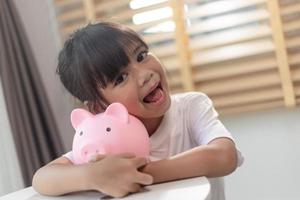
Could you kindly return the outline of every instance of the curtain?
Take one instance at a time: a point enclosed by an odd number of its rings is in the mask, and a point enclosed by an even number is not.
[[[37,169],[63,153],[63,147],[48,99],[42,83],[41,77],[27,38],[16,9],[11,0],[0,0],[0,73],[7,110],[11,126],[13,137],[15,144],[25,186],[31,185],[32,176]]]
[[[20,189],[24,188],[24,185],[22,177],[19,163],[17,157],[16,150],[12,135],[6,108],[4,98],[1,81],[0,84],[0,112],[1,110],[0,121],[1,132],[0,141],[0,196],[1,196]]]

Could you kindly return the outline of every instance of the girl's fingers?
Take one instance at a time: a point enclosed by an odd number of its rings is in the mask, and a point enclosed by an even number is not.
[[[144,173],[138,172],[135,178],[136,179],[135,182],[140,184],[143,185],[149,185],[153,183],[153,177],[150,175]]]
[[[129,189],[129,192],[134,193],[139,191],[141,187],[141,185],[136,183],[134,184],[132,184]]]
[[[105,156],[105,155],[100,154],[96,154],[89,157],[89,163],[94,162],[100,161],[101,160],[106,157]]]
[[[128,158],[128,159],[136,157],[135,154],[131,153],[121,153],[123,154],[119,154],[116,156],[123,158]]]
[[[147,158],[143,157],[136,157],[132,159],[132,161],[135,167],[138,168],[139,168],[147,164],[148,162]]]

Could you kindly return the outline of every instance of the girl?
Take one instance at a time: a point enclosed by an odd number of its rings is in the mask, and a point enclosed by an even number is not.
[[[33,179],[33,186],[38,192],[48,195],[59,195],[76,191],[91,190],[96,190],[115,197],[122,197],[131,192],[136,192],[144,185],[198,176],[210,176],[211,190],[210,198],[214,200],[225,199],[223,183],[221,177],[232,173],[241,162],[242,158],[236,148],[231,135],[218,119],[218,115],[214,109],[212,103],[208,97],[202,93],[191,92],[170,96],[165,72],[160,62],[148,49],[147,44],[132,30],[121,25],[107,22],[102,22],[95,24],[90,24],[74,33],[65,43],[64,47],[60,53],[57,71],[63,84],[70,93],[86,104],[91,112],[96,113],[102,112],[108,105],[114,102],[119,102],[125,105],[130,113],[141,120],[149,133],[151,146],[150,162],[147,162],[147,158],[140,158],[130,154],[107,156],[99,155],[92,158],[90,163],[82,165],[72,165],[72,151],[66,154],[43,167],[36,172]]]

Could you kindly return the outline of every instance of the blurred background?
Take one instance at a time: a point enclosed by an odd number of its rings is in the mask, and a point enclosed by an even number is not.
[[[244,165],[226,179],[226,195],[228,200],[278,199],[295,200],[300,198],[300,147],[300,0],[295,0],[0,0],[0,66],[1,70],[0,105],[0,116],[1,134],[0,145],[0,196],[29,186],[33,174],[36,169],[70,149],[74,133],[69,120],[71,110],[75,107],[80,106],[79,102],[67,93],[55,73],[58,53],[67,37],[77,28],[98,20],[107,20],[122,23],[137,31],[149,45],[151,49],[162,61],[166,69],[172,93],[191,91],[200,91],[206,93],[213,101],[222,121],[235,138],[238,147],[245,157]]]

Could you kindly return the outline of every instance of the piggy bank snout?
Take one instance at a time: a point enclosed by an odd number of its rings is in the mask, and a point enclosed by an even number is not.
[[[85,162],[88,162],[91,156],[99,154],[107,154],[107,149],[105,144],[98,143],[94,141],[88,141],[81,145],[80,151],[81,155],[81,156]]]

